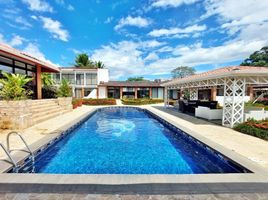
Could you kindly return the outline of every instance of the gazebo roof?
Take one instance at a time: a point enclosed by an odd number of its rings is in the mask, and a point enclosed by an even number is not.
[[[39,59],[29,54],[22,51],[20,51],[11,47],[8,45],[1,43],[0,44],[0,55],[6,56],[19,60],[27,62],[30,64],[37,65],[41,65],[42,67],[42,71],[53,72],[58,72],[59,70],[59,69],[55,64],[45,61]]]
[[[213,70],[193,75],[185,77],[186,78],[176,78],[172,80],[162,84],[164,86],[168,86],[172,85],[188,83],[213,79],[219,79],[229,77],[237,77],[264,76],[268,77],[268,67],[264,67],[246,66],[228,66],[230,67],[226,67]]]

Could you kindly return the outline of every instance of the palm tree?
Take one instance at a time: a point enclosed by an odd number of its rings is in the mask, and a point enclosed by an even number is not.
[[[76,57],[75,61],[75,65],[76,67],[87,68],[94,68],[94,64],[89,58],[87,54],[83,53],[82,54],[78,54]]]
[[[55,84],[54,80],[52,78],[51,74],[47,73],[42,73],[41,76],[43,86],[51,86]]]
[[[105,66],[103,62],[99,61],[95,62],[95,67],[98,68],[105,68]]]

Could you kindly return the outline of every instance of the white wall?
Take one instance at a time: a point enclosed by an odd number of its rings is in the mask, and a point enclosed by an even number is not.
[[[106,93],[106,87],[99,86],[98,88],[99,92],[98,90],[99,95],[99,99],[107,98]]]
[[[98,83],[99,84],[101,82],[108,82],[109,80],[109,70],[107,69],[98,69],[97,75]]]
[[[218,101],[219,105],[222,106],[223,106],[224,98],[224,96],[216,96],[216,101]],[[245,96],[244,98],[244,102],[248,102],[250,99],[250,97],[249,96]]]

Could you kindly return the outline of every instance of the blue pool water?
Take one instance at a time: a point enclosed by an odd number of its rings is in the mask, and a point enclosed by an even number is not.
[[[35,168],[36,173],[76,174],[182,174],[205,173],[239,173],[242,169],[231,162],[221,159],[214,153],[206,149],[202,146],[188,139],[181,132],[173,130],[162,124],[149,113],[141,109],[129,108],[108,108],[104,109],[100,109],[79,127],[61,140],[50,147],[43,153],[37,157]]]

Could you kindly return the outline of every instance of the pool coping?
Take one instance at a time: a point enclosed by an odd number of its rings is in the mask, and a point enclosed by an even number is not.
[[[0,192],[50,192],[80,192],[105,193],[144,193],[149,192],[150,194],[160,192],[167,193],[171,193],[175,192],[179,193],[190,192],[194,193],[197,192],[201,193],[206,192],[251,192],[253,187],[255,192],[263,192],[268,191],[268,171],[240,155],[214,142],[187,128],[180,125],[173,120],[165,118],[164,116],[149,107],[137,106],[119,106],[122,107],[135,107],[145,109],[149,111],[200,141],[253,172],[254,173],[219,174],[193,174],[173,175],[157,174],[151,175],[106,174],[30,174],[10,174],[4,173],[0,174]],[[67,125],[58,129],[52,133],[48,134],[42,139],[29,146],[35,151],[37,151],[51,141],[58,137],[76,124],[82,121],[94,113],[100,108],[112,106],[97,107],[81,116]],[[21,152],[14,155],[15,160],[23,161],[29,155]],[[8,163],[0,163],[0,169],[10,169],[11,165]]]

